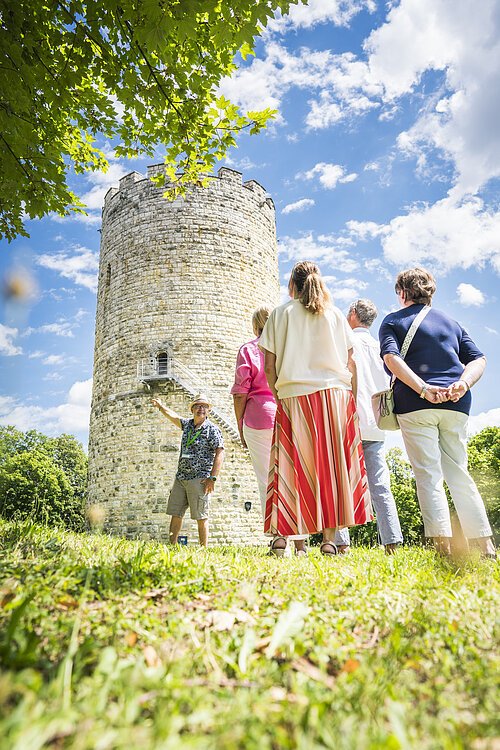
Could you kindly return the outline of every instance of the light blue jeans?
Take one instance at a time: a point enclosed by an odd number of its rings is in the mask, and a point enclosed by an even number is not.
[[[362,441],[368,481],[372,501],[376,516],[376,522],[382,545],[401,543],[403,539],[395,501],[390,488],[390,475],[385,458],[384,441]],[[334,542],[337,545],[350,545],[350,539],[348,527],[336,531]]]

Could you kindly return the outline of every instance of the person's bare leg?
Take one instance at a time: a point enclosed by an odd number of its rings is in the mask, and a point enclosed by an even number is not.
[[[433,537],[433,543],[436,550],[439,554],[446,556],[451,556],[451,537],[444,537]]]
[[[491,556],[496,557],[496,550],[493,542],[492,537],[482,537],[475,540],[479,547],[483,555]]]
[[[202,519],[197,521],[198,529],[199,541],[201,546],[207,546],[208,542],[208,538],[209,526],[208,519]]]
[[[182,521],[183,521],[182,517],[172,516],[171,519],[169,531],[169,542],[172,544],[178,544],[178,536],[182,526]]]
[[[320,551],[325,555],[337,555],[337,548],[334,542],[336,528],[324,528],[323,531],[323,541],[320,547]]]
[[[388,555],[394,555],[399,545],[398,543],[390,543],[385,545],[385,554]]]
[[[295,554],[300,556],[303,554],[307,554],[306,545],[306,543],[304,539],[300,539],[302,540],[294,540],[295,552]]]

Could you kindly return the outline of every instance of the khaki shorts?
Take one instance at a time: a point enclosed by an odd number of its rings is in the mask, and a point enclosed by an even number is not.
[[[209,503],[209,499],[210,495],[206,494],[200,478],[189,480],[175,480],[171,490],[167,506],[167,514],[183,518],[188,507],[190,508],[191,519],[196,520],[203,520],[208,519]]]

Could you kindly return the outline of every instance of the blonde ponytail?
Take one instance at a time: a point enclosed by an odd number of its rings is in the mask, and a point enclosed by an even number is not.
[[[324,283],[317,265],[311,262],[298,262],[292,270],[291,280],[295,286],[297,291],[299,300],[310,313],[314,314],[323,314],[330,301],[330,295]]]

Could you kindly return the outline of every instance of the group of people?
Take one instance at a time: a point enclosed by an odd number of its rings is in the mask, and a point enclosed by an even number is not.
[[[436,285],[431,273],[418,267],[399,273],[394,287],[402,309],[385,317],[379,330],[379,343],[368,332],[378,313],[372,301],[361,298],[351,305],[346,318],[332,302],[316,263],[300,262],[293,267],[289,283],[290,300],[274,309],[260,308],[253,314],[254,339],[240,347],[232,391],[241,442],[249,451],[259,487],[265,533],[271,536],[270,553],[277,556],[291,555],[290,540],[297,556],[307,555],[307,536],[322,531],[321,554],[328,556],[346,553],[350,544],[348,528],[372,520],[374,507],[379,536],[387,554],[392,554],[403,540],[384,452],[384,432],[378,428],[370,400],[374,393],[388,387],[388,374],[393,381],[394,408],[415,478],[425,532],[442,554],[449,555],[452,532],[450,514],[443,481],[448,485],[465,537],[474,540],[484,557],[497,557],[483,501],[467,468],[466,425],[471,403],[470,390],[483,373],[486,359],[464,329],[447,315],[431,307]],[[166,509],[171,518],[170,541],[176,543],[186,509],[198,523],[201,545],[208,542],[208,500],[222,466],[224,444],[220,430],[208,418],[210,403],[201,393],[191,404],[193,419],[183,419],[156,399],[151,402],[182,430],[179,467]]]

